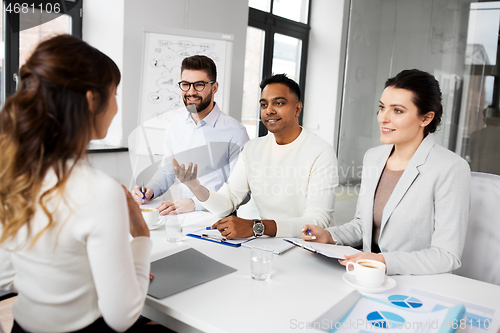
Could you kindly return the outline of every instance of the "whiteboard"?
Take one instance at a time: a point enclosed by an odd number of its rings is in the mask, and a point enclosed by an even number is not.
[[[215,96],[215,101],[223,112],[228,113],[224,106],[229,106],[230,88],[230,81],[233,41],[234,35],[200,31],[155,27],[145,27],[143,37],[143,53],[140,95],[140,108],[138,124],[145,126],[149,137],[149,129],[161,130],[161,139],[163,135],[163,131],[171,119],[185,111],[184,105],[179,87],[181,62],[184,58],[194,55],[204,55],[211,58],[215,62],[217,69],[217,80],[220,86]],[[161,154],[162,150],[162,139],[159,143],[156,135],[149,142],[154,153]]]

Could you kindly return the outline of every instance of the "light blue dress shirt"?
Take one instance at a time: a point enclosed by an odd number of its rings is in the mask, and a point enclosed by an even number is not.
[[[220,111],[219,107],[215,105],[211,112],[202,120],[196,124],[188,112],[174,118],[168,125],[165,131],[164,142],[164,154],[158,170],[146,186],[154,190],[154,197],[159,197],[171,187],[176,178],[172,163],[172,158],[176,159],[179,163],[187,166],[191,162],[198,165],[198,178],[202,185],[213,191],[217,191],[228,178],[233,169],[239,154],[249,139],[246,129],[240,122]],[[203,207],[188,187],[183,184],[179,184],[179,197],[174,197],[173,200],[191,198],[195,202],[196,210],[203,210]]]

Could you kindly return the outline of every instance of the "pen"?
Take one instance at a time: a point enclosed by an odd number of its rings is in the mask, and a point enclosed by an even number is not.
[[[312,236],[312,232],[308,229],[307,228],[306,233],[307,235]]]
[[[213,237],[206,234],[202,234],[201,237],[202,238],[218,242],[225,242],[226,240],[226,238],[225,237],[219,238]]]
[[[212,227],[210,226],[205,228],[207,229],[205,230],[215,230],[217,229],[212,229]],[[227,230],[225,229],[227,228],[223,229],[223,230]]]
[[[142,183],[141,187],[141,191],[143,195],[142,199],[142,203],[145,203],[145,194],[144,183]]]

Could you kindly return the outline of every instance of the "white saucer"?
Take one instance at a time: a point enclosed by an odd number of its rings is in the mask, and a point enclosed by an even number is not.
[[[161,220],[157,221],[159,222],[151,226],[148,226],[150,230],[154,230],[157,229],[163,225],[163,220],[159,219]]]
[[[370,288],[359,285],[354,275],[353,275],[346,272],[343,275],[343,279],[346,283],[362,292],[369,293],[379,293],[387,291],[395,287],[396,286],[396,282],[392,277],[386,276],[384,283],[380,286],[376,288]]]

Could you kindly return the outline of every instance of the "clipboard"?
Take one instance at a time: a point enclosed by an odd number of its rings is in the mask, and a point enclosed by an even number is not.
[[[250,241],[256,237],[245,238],[241,239],[233,239],[229,240],[222,236],[217,229],[211,229],[209,227],[190,233],[185,236],[187,236],[204,240],[228,246],[235,247],[240,247],[244,243]]]
[[[297,238],[286,238],[284,240],[308,251],[325,256],[325,257],[337,259],[345,259],[345,255],[351,255],[362,252],[352,247],[348,246],[318,243],[314,242],[307,242],[301,239]]]

